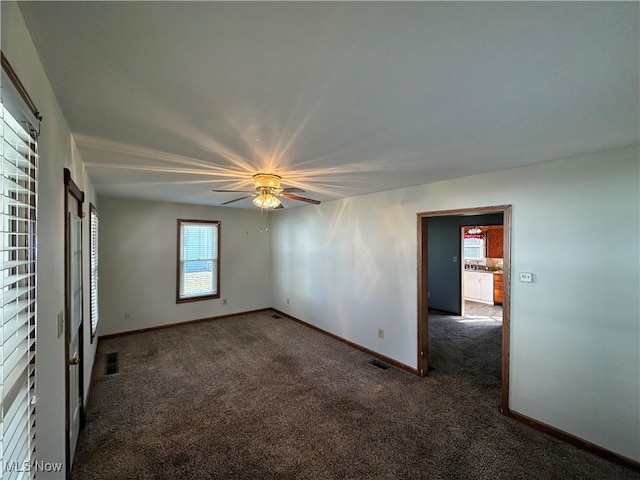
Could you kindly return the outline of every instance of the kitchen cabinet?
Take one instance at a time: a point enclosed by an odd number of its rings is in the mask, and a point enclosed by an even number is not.
[[[464,271],[464,299],[489,304],[494,304],[494,282],[492,273],[466,270],[468,271]]]
[[[504,300],[504,287],[503,278],[504,278],[502,273],[494,273],[493,278],[493,283],[494,287],[493,296],[494,304],[502,304]]]
[[[488,228],[486,234],[486,258],[503,258],[504,254],[503,241],[503,237],[504,233],[503,226],[497,226]]]

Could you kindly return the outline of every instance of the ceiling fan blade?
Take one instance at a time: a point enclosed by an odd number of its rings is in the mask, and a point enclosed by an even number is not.
[[[253,191],[234,190],[212,190],[212,192],[221,192],[238,193],[253,193]]]
[[[285,207],[281,204],[283,203],[280,204],[276,207],[273,209],[282,209]]]
[[[252,197],[254,195],[247,195],[249,196],[245,196],[237,198],[236,199],[221,203],[220,205],[226,205],[232,203],[248,198]]]
[[[320,201],[299,196],[286,193],[282,193],[281,196],[288,199],[301,201],[317,205],[321,203]]]
[[[305,191],[305,190],[295,187],[290,187],[282,189],[282,193],[290,193],[295,192],[304,193]]]

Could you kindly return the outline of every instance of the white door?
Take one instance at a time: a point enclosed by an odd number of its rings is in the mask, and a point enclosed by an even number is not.
[[[70,318],[68,319],[70,331],[68,369],[69,367],[69,386],[70,436],[70,454],[72,463],[80,428],[81,397],[80,386],[80,339],[83,309],[82,298],[82,219],[74,213],[69,213],[70,240],[69,247],[69,279],[70,283],[69,287],[71,304],[70,309]]]

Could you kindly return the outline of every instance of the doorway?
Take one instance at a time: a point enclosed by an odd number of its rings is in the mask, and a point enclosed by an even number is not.
[[[492,319],[501,322],[504,297],[503,261],[504,253],[504,223],[502,214],[453,217],[460,219],[460,223],[465,224],[460,228],[461,242],[460,254],[462,271],[460,292],[461,300],[461,316],[470,316],[477,319]]]
[[[65,231],[65,323],[65,399],[66,403],[65,426],[66,435],[65,444],[65,451],[67,474],[69,478],[75,450],[84,415],[84,384],[83,317],[83,273],[82,226],[84,194],[73,181],[69,170],[64,168],[65,196],[65,209],[64,213]]]
[[[421,376],[427,375],[429,371],[429,296],[431,289],[440,286],[442,282],[433,281],[433,285],[429,285],[429,219],[444,217],[466,217],[479,215],[502,214],[503,230],[503,252],[502,273],[503,281],[502,324],[500,370],[500,384],[501,388],[500,401],[500,411],[506,415],[509,411],[509,347],[510,325],[510,257],[511,205],[500,205],[486,207],[417,213],[418,241],[418,370]],[[462,293],[462,275],[464,271],[464,264],[462,258],[463,235],[459,235],[460,243],[456,242],[455,248],[460,256],[452,258],[459,271],[458,281],[459,293],[456,298],[458,308],[449,312],[460,316],[464,308]]]

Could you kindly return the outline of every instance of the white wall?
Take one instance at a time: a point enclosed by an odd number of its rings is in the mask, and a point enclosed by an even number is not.
[[[48,462],[65,462],[65,355],[64,336],[57,338],[57,313],[64,310],[64,193],[63,168],[69,168],[76,183],[86,194],[87,201],[83,210],[88,213],[88,201],[95,201],[95,195],[70,133],[70,130],[43,68],[19,9],[15,3],[2,1],[0,5],[1,11],[1,43],[2,49],[43,117],[39,142],[38,242],[37,343],[37,459]],[[89,380],[97,342],[90,343],[88,314],[89,308],[89,297],[85,294],[85,391],[89,389]],[[88,214],[83,223],[83,245],[88,246]],[[59,478],[61,474],[49,475],[45,472],[38,472],[38,478]],[[85,255],[85,282],[88,286],[88,256]]]
[[[272,278],[274,307],[342,337],[413,367],[417,366],[417,212],[508,204],[513,205],[512,272],[534,272],[535,284],[512,282],[510,389],[510,408],[635,460],[640,460],[640,377],[639,182],[640,150],[637,145],[543,164],[329,202],[316,206],[276,212],[272,230]],[[385,340],[377,339],[377,328],[385,329]]]
[[[100,316],[99,335],[103,335],[270,307],[271,303],[269,234],[260,234],[260,214],[258,210],[247,210],[100,197],[99,225],[99,298]],[[220,258],[221,272],[220,288],[221,297],[217,299],[176,304],[177,219],[221,220]],[[125,311],[131,315],[129,319],[124,318]],[[223,306],[223,298],[229,301]]]

